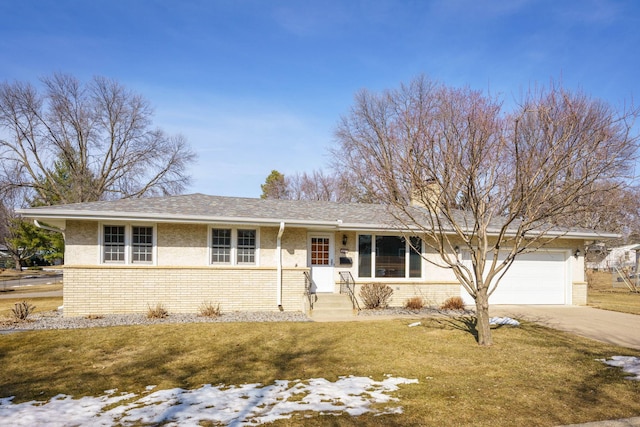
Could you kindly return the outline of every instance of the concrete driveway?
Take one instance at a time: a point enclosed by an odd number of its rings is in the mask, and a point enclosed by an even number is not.
[[[603,342],[634,349],[640,350],[640,316],[597,309],[591,307],[577,306],[535,305],[530,306],[518,305],[495,305],[490,307],[490,316],[507,316],[515,319],[531,321],[546,326]]]

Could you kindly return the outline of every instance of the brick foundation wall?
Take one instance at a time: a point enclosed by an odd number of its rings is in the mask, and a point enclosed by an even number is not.
[[[422,283],[418,284],[396,283],[385,283],[393,289],[393,293],[389,305],[392,307],[402,307],[408,299],[417,296],[424,298],[426,306],[438,307],[447,299],[454,296],[460,296],[461,290],[460,283],[430,283],[426,284]],[[362,284],[356,284],[356,288],[355,293],[359,301],[362,308],[364,307],[359,295]]]
[[[161,303],[171,313],[196,313],[203,302],[219,303],[222,312],[237,311],[277,311],[277,274],[275,268],[243,268],[239,267],[213,268],[159,267],[117,267],[67,266],[64,272],[64,317],[122,313],[146,313],[149,307]],[[304,307],[304,268],[283,269],[282,292],[282,306],[285,311],[302,311]]]

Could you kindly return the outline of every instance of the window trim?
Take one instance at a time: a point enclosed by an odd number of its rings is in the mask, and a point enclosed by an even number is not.
[[[101,234],[101,238],[100,253],[101,263],[106,264],[125,264],[127,257],[127,237],[126,226],[122,224],[103,224],[100,228]],[[107,260],[107,251],[106,253],[107,246],[106,237],[107,233],[105,231],[106,227],[113,228],[122,228],[122,232],[123,240],[122,245],[122,260]],[[116,252],[119,256],[120,251]],[[116,253],[111,252],[112,255]],[[116,245],[120,247],[120,244]]]
[[[260,227],[254,226],[242,226],[220,225],[209,225],[207,232],[207,265],[212,266],[228,266],[251,267],[259,267],[260,263]],[[230,230],[231,232],[230,262],[213,262],[212,258],[213,254],[213,229],[223,229]],[[255,231],[255,237],[254,262],[238,262],[238,231]]]
[[[98,261],[99,265],[106,265],[123,266],[121,265],[133,266],[144,265],[142,266],[157,265],[158,252],[157,247],[157,224],[153,223],[127,223],[119,221],[107,221],[103,222],[99,222],[99,246]],[[118,227],[124,227],[124,261],[106,261],[104,256],[105,242],[104,228],[109,226]],[[152,230],[152,246],[151,253],[152,261],[133,261],[133,227],[150,227]]]
[[[411,257],[412,249],[408,240],[415,236],[391,233],[363,232],[356,235],[356,244],[358,261],[355,265],[355,272],[358,279],[393,282],[396,281],[422,281],[424,277],[424,242],[420,238],[421,246],[419,253],[420,257],[420,275],[416,277],[411,277]],[[405,271],[403,277],[376,277],[376,237],[389,236],[405,239],[405,245],[404,256],[405,260],[404,267]],[[371,237],[370,270],[372,274],[368,277],[360,277],[360,237],[365,235]]]

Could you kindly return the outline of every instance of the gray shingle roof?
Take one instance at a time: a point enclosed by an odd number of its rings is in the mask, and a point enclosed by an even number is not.
[[[391,229],[402,230],[406,229],[393,216],[386,205],[313,201],[280,200],[214,196],[197,193],[195,194],[137,199],[126,199],[51,206],[19,210],[23,216],[44,221],[48,219],[81,219],[166,222],[241,223],[264,225],[276,225],[282,222],[293,225],[322,228],[361,229]],[[568,229],[556,228],[553,233],[585,238],[616,237],[616,235],[575,228]],[[456,222],[471,227],[474,219],[459,210]],[[424,214],[423,208],[409,207],[413,215],[419,217]],[[500,222],[497,218],[494,225],[496,229],[500,227]]]
[[[396,222],[383,205],[361,204],[355,203],[345,204],[321,201],[299,201],[213,196],[198,193],[194,194],[140,199],[124,199],[32,208],[19,211],[25,216],[35,218],[75,218],[96,219],[105,218],[163,220],[177,221],[182,220],[262,222],[276,224],[282,221],[292,223],[326,225],[339,223],[355,225],[371,225],[386,227]]]

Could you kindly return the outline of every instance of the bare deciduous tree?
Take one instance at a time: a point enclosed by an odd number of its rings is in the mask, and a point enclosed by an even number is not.
[[[145,99],[114,81],[98,76],[85,85],[70,75],[56,74],[42,80],[43,88],[39,89],[28,83],[1,83],[0,88],[0,155],[2,159],[0,174],[11,186],[31,189],[36,204],[50,204],[93,201],[103,199],[139,197],[160,194],[180,193],[190,181],[185,169],[195,158],[183,136],[168,136],[162,130],[151,127],[152,110]]]
[[[398,220],[403,221],[409,233],[419,234],[427,246],[439,254],[438,264],[451,270],[475,301],[477,317],[478,344],[492,345],[489,323],[489,297],[519,254],[541,248],[564,234],[567,230],[561,227],[568,220],[594,211],[593,200],[623,187],[630,170],[639,138],[630,133],[638,112],[634,110],[615,111],[607,104],[553,85],[548,88],[530,92],[512,112],[505,112],[501,101],[466,88],[458,90],[421,77],[395,90],[374,94],[365,90],[358,93],[350,113],[341,120],[336,131],[339,147],[333,152],[343,168],[349,168],[367,190],[388,205]],[[466,262],[452,249],[459,245],[471,258]],[[426,208],[417,210],[408,207],[413,204]]]
[[[331,201],[343,203],[372,201],[363,195],[362,188],[353,184],[353,178],[350,174],[338,172],[332,175],[316,169],[310,173],[304,172],[286,176],[275,170],[266,178],[265,184],[261,185],[262,191],[261,198],[268,199]]]
[[[291,178],[287,178],[287,183],[291,199],[298,200],[307,200],[330,201],[344,203],[362,201],[357,187],[352,184],[347,174],[337,172],[333,174],[326,173],[320,170],[315,170],[310,173],[305,172],[295,174]]]

